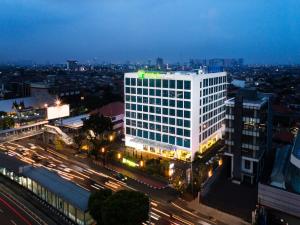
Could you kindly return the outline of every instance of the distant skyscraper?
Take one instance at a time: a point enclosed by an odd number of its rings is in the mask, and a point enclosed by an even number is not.
[[[159,57],[156,59],[156,65],[158,69],[163,69],[164,65],[163,59]]]
[[[211,73],[172,72],[164,73],[139,71],[136,73],[126,73],[124,82],[125,86],[125,145],[140,151],[145,151],[165,157],[190,161],[196,152],[203,153],[219,139],[221,138],[225,114],[224,101],[225,103],[227,81],[225,72]]]
[[[74,71],[78,69],[78,65],[76,60],[68,60],[67,63],[67,70]]]

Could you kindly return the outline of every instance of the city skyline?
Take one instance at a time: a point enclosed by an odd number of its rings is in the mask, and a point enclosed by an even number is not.
[[[100,62],[106,61],[118,63],[129,60],[134,62],[152,60],[159,56],[163,58],[168,62],[188,62],[190,58],[244,58],[247,64],[300,64],[300,45],[296,38],[300,36],[299,25],[299,3],[293,0],[284,2],[275,0],[271,3],[256,1],[237,2],[233,0],[228,2],[212,1],[205,1],[200,3],[190,0],[164,1],[164,3],[157,3],[153,1],[99,1],[92,0],[87,3],[79,1],[31,1],[14,0],[8,1],[4,0],[0,12],[0,25],[1,29],[0,42],[0,62],[5,62],[23,60],[31,60],[38,63],[61,63],[68,59],[77,59],[81,62],[95,61]]]

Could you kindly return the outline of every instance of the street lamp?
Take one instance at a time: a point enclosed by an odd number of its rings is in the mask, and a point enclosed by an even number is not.
[[[121,153],[118,153],[117,156],[118,159],[121,159]]]
[[[144,161],[142,159],[140,162],[140,167],[143,167],[144,165]]]
[[[113,141],[113,136],[111,135],[110,134],[109,139],[110,142]]]
[[[47,108],[48,106],[47,102],[46,104],[45,102],[44,107]]]
[[[101,149],[102,154],[103,153],[105,152],[105,148],[103,146]]]
[[[55,103],[58,107],[61,103],[61,102],[58,98],[55,102]]]

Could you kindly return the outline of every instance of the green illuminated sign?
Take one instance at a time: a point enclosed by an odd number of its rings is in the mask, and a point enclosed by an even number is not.
[[[162,74],[159,72],[147,71],[141,70],[136,74],[138,74],[138,78],[141,79],[147,78],[150,79],[160,79],[162,78]]]
[[[138,164],[132,161],[125,158],[123,158],[122,161],[123,163],[129,165],[127,166],[136,167],[138,166]]]

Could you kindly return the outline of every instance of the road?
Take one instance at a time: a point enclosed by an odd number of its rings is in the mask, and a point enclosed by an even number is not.
[[[7,154],[8,154],[34,166],[42,167],[55,172],[65,179],[74,182],[78,185],[90,191],[107,188],[116,191],[123,189],[141,191],[147,194],[151,199],[150,220],[151,224],[164,225],[209,225],[224,224],[220,222],[211,220],[204,215],[194,213],[173,202],[172,199],[177,199],[165,190],[154,190],[133,180],[129,179],[125,183],[116,179],[114,173],[104,168],[94,168],[80,161],[74,157],[66,156],[48,148],[46,152],[41,146],[29,143],[25,140],[20,141],[16,143],[7,142],[9,143],[0,144],[0,148],[6,150]]]
[[[42,224],[41,222],[37,221],[36,221],[34,213],[30,211],[31,210],[22,207],[21,204],[2,191],[2,188],[0,191],[0,224],[3,225],[37,225]]]

